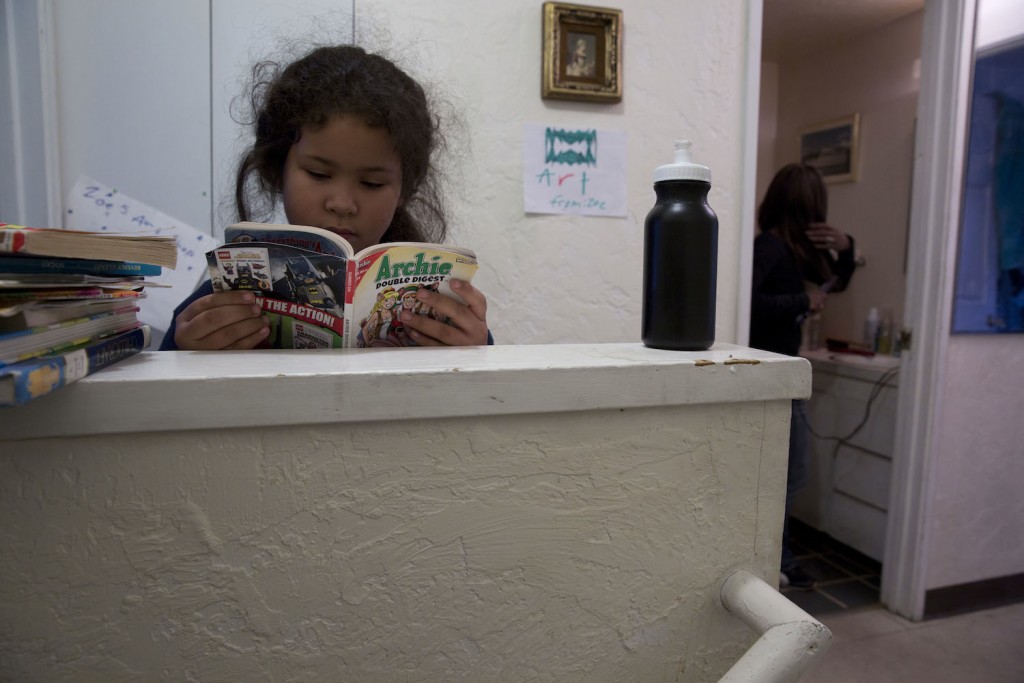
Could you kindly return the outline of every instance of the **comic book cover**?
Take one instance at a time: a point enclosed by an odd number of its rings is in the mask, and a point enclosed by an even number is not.
[[[263,347],[293,349],[401,346],[415,346],[397,316],[404,309],[422,315],[435,314],[414,296],[418,288],[424,286],[461,301],[451,289],[450,278],[471,280],[477,269],[476,256],[469,250],[433,244],[395,243],[376,245],[353,255],[351,246],[340,236],[318,228],[303,226],[244,223],[232,225],[224,233],[229,242],[206,254],[214,291],[245,289],[253,291],[270,324],[270,333]]]
[[[380,245],[363,250],[354,262],[355,266],[349,285],[349,298],[346,304],[351,310],[349,335],[355,347],[415,346],[399,317],[401,311],[410,311],[416,314],[437,317],[431,308],[416,298],[419,287],[428,288],[460,301],[464,300],[451,289],[450,280],[454,278],[470,281],[477,270],[477,260],[471,251],[436,245],[398,243]]]
[[[294,247],[266,242],[247,242],[221,246],[207,254],[211,280],[215,291],[252,290],[270,323],[270,332],[263,347],[278,348],[340,348],[344,346],[344,294],[347,258],[321,254]]]

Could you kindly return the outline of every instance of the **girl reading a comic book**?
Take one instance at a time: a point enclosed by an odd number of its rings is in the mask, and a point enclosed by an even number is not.
[[[442,242],[448,228],[435,165],[435,155],[445,142],[422,86],[389,60],[354,46],[319,47],[284,68],[266,61],[254,67],[251,97],[254,142],[240,160],[236,180],[236,210],[240,221],[268,218],[280,200],[289,223],[322,227],[343,236],[357,250],[377,243],[399,241]],[[177,308],[161,349],[174,350],[250,349],[263,344],[270,329],[251,291],[214,292],[209,280]],[[464,299],[465,304],[422,287],[415,296],[438,313],[440,320],[402,310],[399,320],[415,344],[465,346],[491,343],[486,321],[486,297],[467,281],[452,280],[452,289]]]

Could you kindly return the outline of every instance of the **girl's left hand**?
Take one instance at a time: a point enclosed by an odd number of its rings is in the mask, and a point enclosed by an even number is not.
[[[432,308],[436,315],[448,317],[449,323],[443,323],[428,316],[416,314],[403,309],[400,317],[402,324],[406,327],[411,338],[420,346],[437,346],[441,345],[460,346],[487,345],[488,329],[486,321],[487,298],[468,282],[454,278],[451,282],[452,289],[467,302],[464,304],[442,294],[422,288],[417,291],[417,299]]]
[[[845,251],[850,248],[850,239],[845,233],[825,223],[811,223],[808,227],[806,234],[817,249],[827,250],[832,249],[840,252]]]

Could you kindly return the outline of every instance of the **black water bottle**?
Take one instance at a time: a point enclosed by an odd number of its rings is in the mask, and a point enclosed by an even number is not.
[[[645,346],[675,350],[705,350],[713,344],[715,333],[717,266],[718,218],[706,201],[711,181],[709,167],[692,162],[690,141],[676,141],[674,162],[657,168],[654,177],[656,203],[646,218],[645,227],[642,340]]]

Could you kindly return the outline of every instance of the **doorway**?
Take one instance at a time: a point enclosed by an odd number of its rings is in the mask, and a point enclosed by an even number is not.
[[[837,543],[869,562],[884,564],[897,426],[900,359],[892,356],[892,346],[870,357],[829,351],[827,341],[855,344],[864,343],[864,322],[873,308],[898,328],[904,316],[915,131],[919,91],[923,1],[843,3],[778,0],[764,4],[758,155],[756,191],[759,202],[777,168],[802,159],[798,141],[801,132],[824,128],[831,122],[855,120],[860,124],[852,142],[855,162],[851,172],[828,182],[829,202],[828,223],[854,237],[858,266],[846,292],[830,296],[820,319],[819,349],[806,337],[802,352],[814,366],[814,388],[808,412],[812,434],[810,479],[794,503],[793,516],[811,532],[804,538],[820,538],[828,545]],[[877,570],[873,588],[878,593]],[[813,577],[828,582],[827,575]]]

